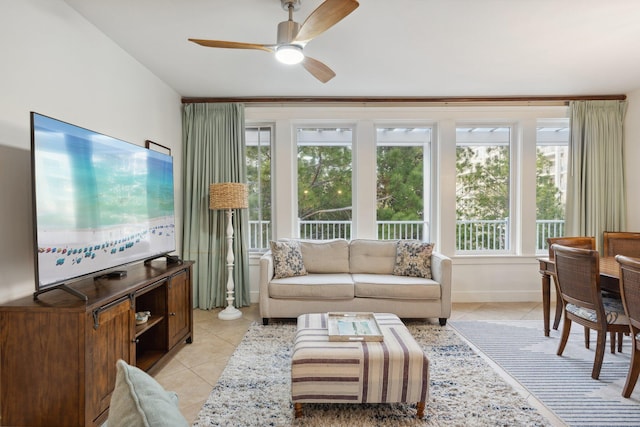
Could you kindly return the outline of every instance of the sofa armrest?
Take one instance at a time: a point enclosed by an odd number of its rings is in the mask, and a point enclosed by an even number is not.
[[[270,318],[268,305],[269,303],[269,291],[268,287],[269,283],[274,276],[274,264],[271,250],[268,250],[260,259],[259,291],[259,298],[260,314],[262,318]]]
[[[433,252],[431,258],[431,267],[433,280],[437,281],[441,286],[442,317],[449,318],[451,311],[451,297],[452,275],[452,267],[451,258],[448,257],[441,253]]]

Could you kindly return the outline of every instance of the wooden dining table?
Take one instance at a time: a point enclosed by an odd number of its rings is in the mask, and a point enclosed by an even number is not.
[[[550,332],[550,287],[552,275],[555,274],[555,262],[547,257],[545,258],[539,258],[539,270],[542,276],[543,317],[544,325],[544,332],[545,336],[549,336]],[[600,279],[601,289],[620,295],[619,282],[619,266],[614,257],[602,257],[599,259]],[[562,312],[562,302],[558,295],[556,301],[556,313],[554,321],[553,328],[557,330]]]

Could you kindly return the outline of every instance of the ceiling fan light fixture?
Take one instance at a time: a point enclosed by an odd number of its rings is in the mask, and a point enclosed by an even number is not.
[[[288,44],[277,47],[275,55],[277,60],[282,63],[290,65],[301,63],[304,58],[303,50],[302,47],[294,44]]]

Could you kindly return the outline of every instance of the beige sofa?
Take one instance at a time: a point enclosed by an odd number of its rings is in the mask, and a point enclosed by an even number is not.
[[[372,240],[359,239],[350,241],[343,240],[321,241],[299,241],[300,250],[307,275],[279,278],[274,278],[274,258],[271,250],[260,258],[260,281],[259,285],[260,313],[264,325],[268,324],[270,318],[295,318],[302,314],[335,311],[391,312],[402,318],[438,318],[441,325],[445,325],[451,313],[451,291],[452,271],[451,258],[434,251],[431,256],[431,279],[425,278],[393,275],[398,240]]]

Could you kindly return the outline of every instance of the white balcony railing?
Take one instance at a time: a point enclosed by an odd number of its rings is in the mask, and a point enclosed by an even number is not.
[[[271,222],[269,221],[257,221],[249,220],[250,234],[250,242],[249,246],[250,250],[255,251],[263,251],[269,249],[269,243],[272,237]]]
[[[456,251],[503,251],[508,249],[509,238],[508,233],[509,229],[508,224],[508,219],[501,220],[458,220],[456,223]]]
[[[300,239],[321,240],[325,240],[341,238],[347,240],[351,240],[352,236],[352,221],[299,221]]]
[[[536,237],[537,239],[536,244],[536,248],[538,252],[546,250],[547,248],[546,240],[549,238],[565,236],[565,224],[564,220],[538,220],[537,223]]]
[[[410,239],[423,240],[423,236],[429,236],[429,223],[425,221],[377,221],[377,234],[379,239],[386,239],[390,240],[399,239]]]
[[[473,220],[457,221],[456,228],[456,251],[501,251],[507,249],[508,235],[508,219],[502,220]],[[352,221],[299,221],[300,238],[325,240],[340,238],[352,240]],[[377,221],[378,239],[412,239],[423,240],[423,236],[429,236],[429,223],[425,221]],[[537,220],[536,225],[536,250],[540,252],[546,250],[546,238],[564,236],[564,220]],[[250,229],[250,248],[257,251],[268,249],[272,236],[271,223],[267,221],[249,221]]]

